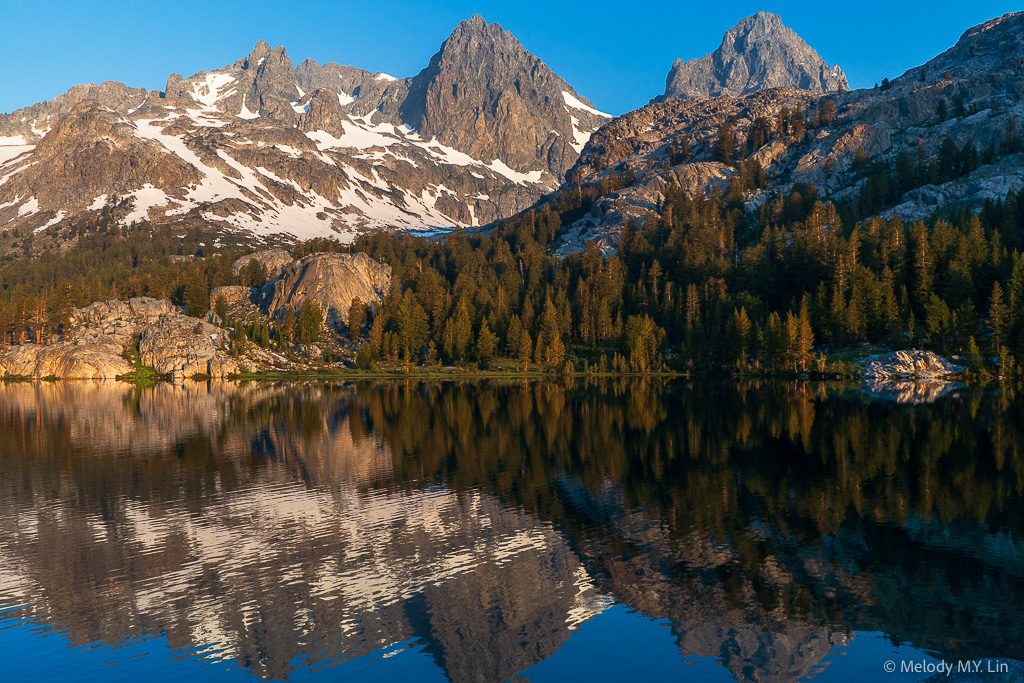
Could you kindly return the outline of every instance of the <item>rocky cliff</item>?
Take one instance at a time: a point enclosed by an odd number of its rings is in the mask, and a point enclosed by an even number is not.
[[[830,66],[803,40],[793,31],[784,25],[778,15],[768,12],[759,12],[744,19],[726,33],[720,46],[716,51],[701,58],[688,61],[676,60],[666,80],[666,90],[661,100],[696,97],[737,96],[764,89],[782,87],[798,88],[819,94],[850,89],[845,75],[839,66]]]
[[[264,288],[264,306],[268,314],[277,318],[283,318],[289,309],[298,310],[306,300],[317,304],[324,315],[325,323],[331,326],[343,328],[346,324],[348,313],[353,299],[358,298],[364,303],[373,304],[381,301],[392,285],[391,266],[374,261],[363,252],[352,254],[316,254],[308,256],[284,269],[280,276]]]
[[[307,60],[295,67],[285,49],[260,41],[250,54],[225,67],[186,78],[172,73],[163,92],[148,92],[113,83],[76,87],[54,100],[0,116],[0,230],[40,231],[106,215],[123,224],[146,220],[290,239],[331,236],[349,240],[360,231],[379,229],[432,229],[480,225],[525,209],[560,183],[592,132],[609,119],[502,28],[477,16],[460,24],[423,71],[407,80],[336,64]]]

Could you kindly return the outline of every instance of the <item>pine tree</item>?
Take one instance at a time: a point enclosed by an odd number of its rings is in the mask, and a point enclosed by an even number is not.
[[[805,294],[802,300],[798,321],[797,340],[797,359],[800,364],[803,371],[806,371],[806,363],[811,358],[814,341],[813,331],[810,319],[809,297]]]
[[[484,362],[488,362],[494,357],[497,350],[498,338],[490,329],[486,316],[482,322],[477,337],[476,351],[479,359]]]
[[[362,327],[366,317],[366,307],[359,297],[354,297],[349,308],[347,324],[350,340],[354,342],[358,340],[362,332]]]
[[[188,315],[195,317],[204,317],[209,310],[209,286],[205,276],[198,268],[190,272],[186,281],[184,296],[184,301]]]
[[[998,280],[994,283],[989,305],[987,326],[992,338],[992,346],[994,351],[997,355],[1001,353],[1006,340],[1006,332],[1007,312],[1005,304],[1003,300],[1003,291]]]
[[[517,353],[518,359],[522,364],[523,371],[527,371],[530,359],[533,353],[533,342],[527,329],[523,326],[517,346]]]
[[[734,126],[731,120],[727,120],[720,125],[718,131],[715,146],[716,156],[719,161],[727,166],[732,166],[735,161],[736,138]]]
[[[298,338],[299,343],[306,344],[313,344],[319,340],[324,318],[322,311],[319,305],[310,299],[306,299],[301,305],[297,318],[295,331]]]

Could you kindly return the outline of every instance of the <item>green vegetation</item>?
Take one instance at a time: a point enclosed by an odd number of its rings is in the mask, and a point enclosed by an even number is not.
[[[959,356],[973,371],[1015,375],[1024,356],[1024,240],[1024,191],[987,206],[978,214],[959,212],[908,225],[897,219],[860,218],[859,206],[822,203],[814,186],[798,186],[744,212],[744,192],[764,184],[764,172],[737,151],[737,175],[727,189],[692,198],[677,187],[667,188],[663,203],[641,223],[625,227],[617,255],[606,256],[593,244],[562,259],[551,252],[564,227],[587,213],[596,197],[621,189],[628,180],[612,169],[599,182],[562,191],[543,206],[499,223],[491,234],[470,235],[457,231],[439,241],[380,233],[361,237],[353,247],[393,266],[396,284],[377,307],[356,301],[347,321],[357,367],[364,371],[400,362],[404,368],[454,366],[487,371],[514,365],[516,372],[631,372],[848,373],[850,364],[830,354],[868,344],[894,349],[916,347]],[[229,247],[210,248],[210,235],[149,226],[119,228],[108,223],[76,230],[74,245],[44,258],[19,258],[0,267],[0,345],[45,341],[67,330],[69,308],[112,297],[150,296],[168,298],[199,316],[207,312],[211,287],[237,283],[229,265],[242,251]],[[237,339],[280,350],[293,343],[312,344],[320,339],[324,313],[310,303],[276,321],[228,321]],[[971,167],[972,152],[944,147],[953,174]],[[296,244],[296,255],[348,248],[328,239]],[[252,286],[266,280],[265,267],[246,267],[238,280]],[[913,167],[912,182],[919,182],[918,169],[944,172],[942,150],[936,159]],[[800,127],[792,112],[776,122],[786,133]],[[879,175],[878,167],[864,162],[865,188]],[[910,172],[901,157],[890,171],[898,178]],[[835,115],[823,108],[811,119],[816,123]],[[216,301],[214,309],[225,320],[228,306]],[[762,121],[763,135],[771,135],[771,123]]]

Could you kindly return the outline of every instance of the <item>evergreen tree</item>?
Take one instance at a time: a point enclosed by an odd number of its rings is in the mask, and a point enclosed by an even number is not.
[[[362,327],[366,317],[366,307],[359,297],[354,297],[350,306],[348,315],[347,326],[350,340],[354,342],[358,340],[362,332]]]

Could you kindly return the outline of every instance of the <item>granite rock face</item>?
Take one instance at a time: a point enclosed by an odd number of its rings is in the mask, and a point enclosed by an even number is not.
[[[113,378],[131,373],[132,368],[128,361],[116,354],[110,345],[65,343],[51,346],[42,346],[31,344],[11,348],[4,352],[0,352],[0,375],[9,375],[38,378],[53,377],[64,379],[100,379]]]
[[[783,25],[780,16],[767,12],[760,12],[740,22],[726,33],[720,47],[714,52],[699,59],[687,61],[676,60],[667,78],[663,100],[698,97],[737,96],[764,89],[782,87],[798,88],[819,94],[850,89],[845,75],[838,66],[830,66],[804,41],[792,30]]]
[[[281,277],[265,287],[265,309],[269,315],[282,319],[290,308],[298,311],[304,301],[312,301],[320,307],[326,324],[337,327],[344,327],[352,300],[357,297],[363,302],[373,304],[381,301],[392,285],[392,271],[389,265],[375,262],[363,252],[352,254],[314,254],[306,257],[285,270]]]
[[[151,367],[159,373],[180,379],[199,374],[220,380],[239,371],[238,365],[224,353],[228,343],[226,330],[186,316],[173,316],[147,327],[142,334],[139,344],[140,359],[145,366]]]
[[[223,298],[226,304],[230,306],[241,303],[251,301],[255,292],[258,292],[255,288],[243,286],[224,286],[211,289],[209,306],[211,311],[215,311],[218,299]]]
[[[266,266],[268,278],[272,279],[278,276],[296,260],[291,253],[283,249],[271,249],[253,253],[240,257],[232,263],[232,270],[236,278],[250,262],[255,260]]]
[[[886,354],[867,357],[859,363],[863,376],[870,379],[893,378],[904,378],[935,379],[963,373],[967,370],[931,352],[916,350],[901,350]]]

